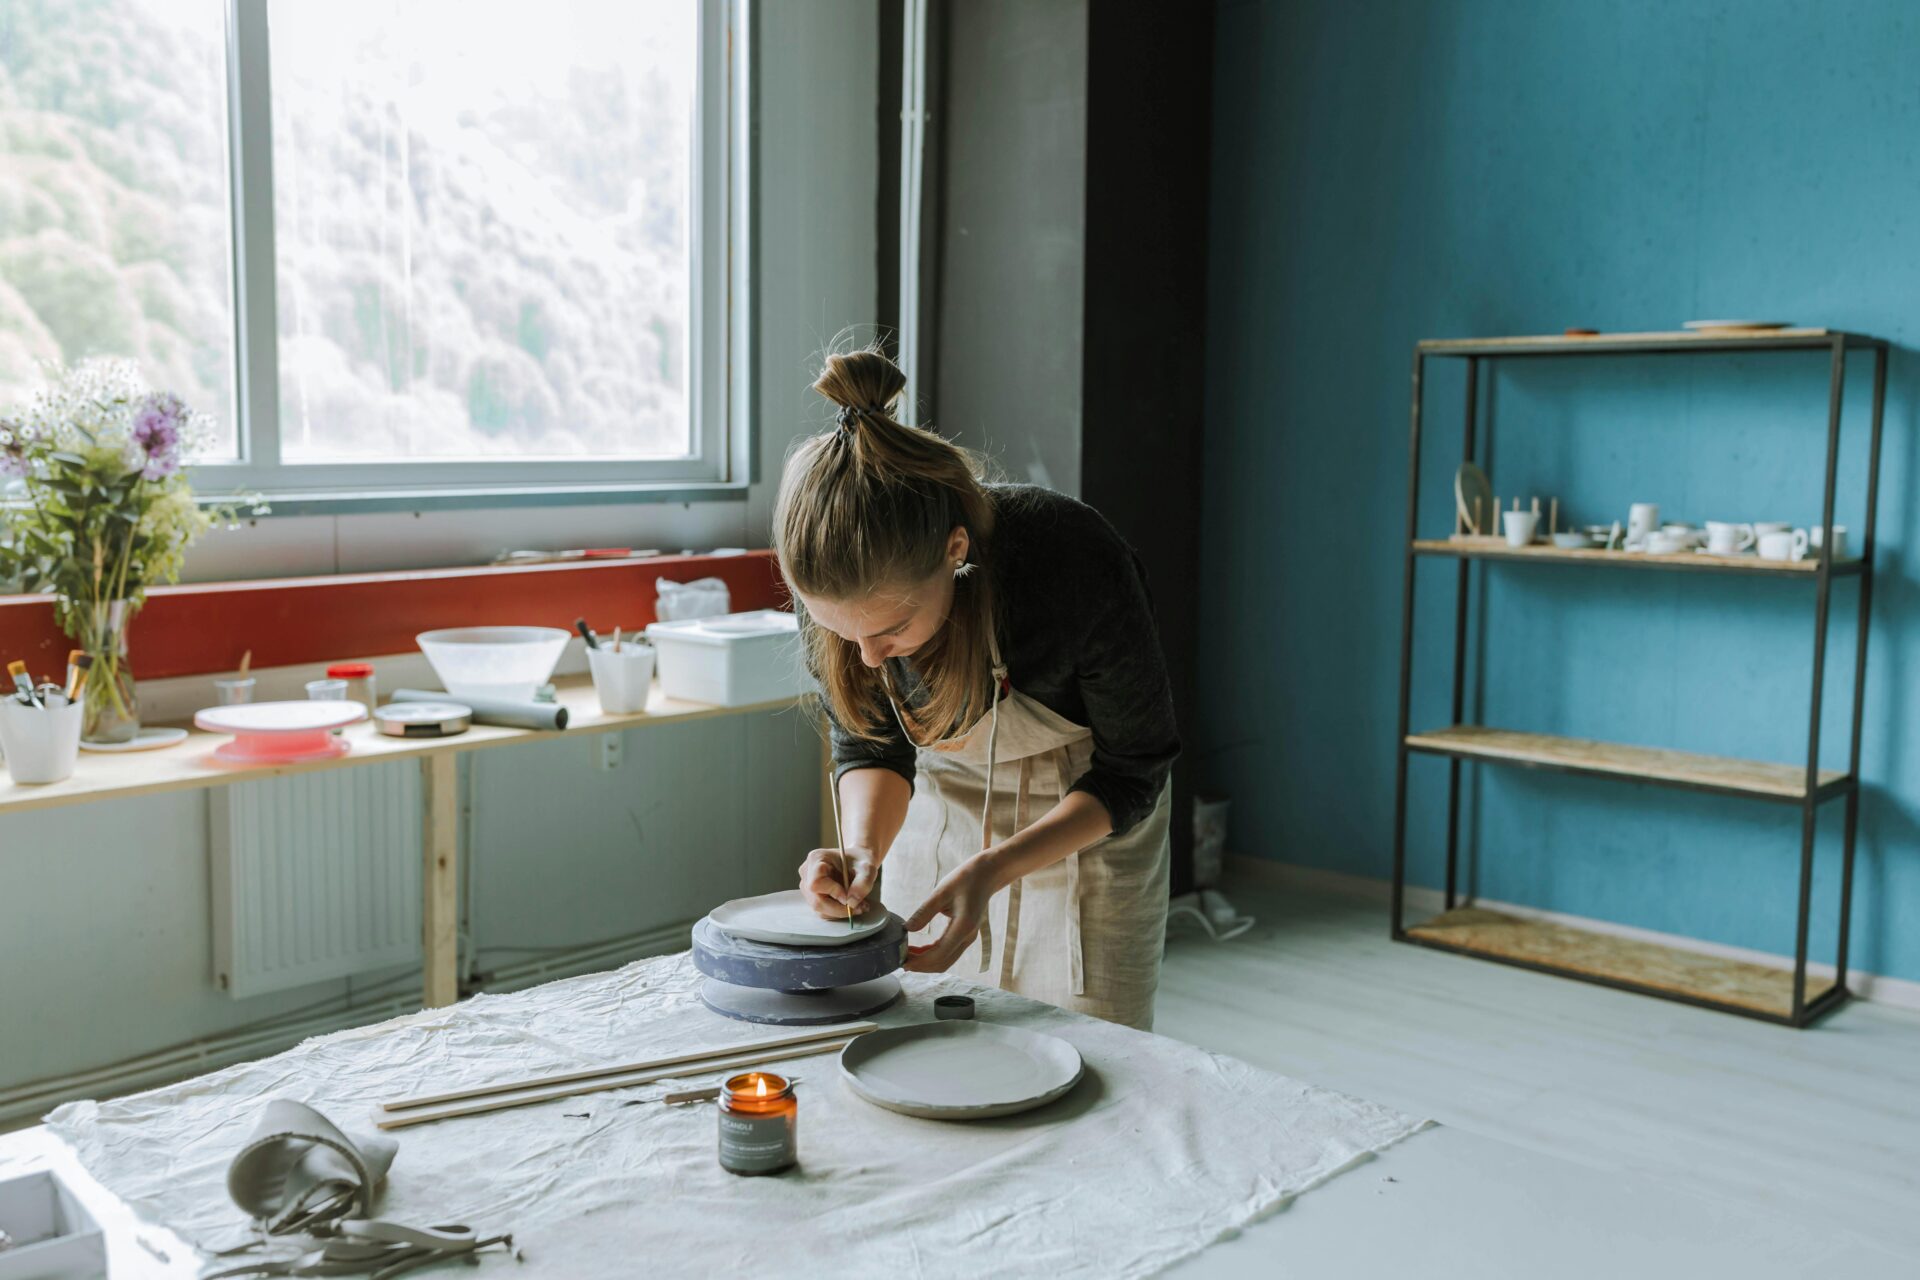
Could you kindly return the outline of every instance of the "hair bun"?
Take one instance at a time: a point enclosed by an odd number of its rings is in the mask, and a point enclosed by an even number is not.
[[[876,348],[828,355],[821,371],[812,385],[817,392],[840,408],[836,419],[842,427],[850,427],[860,416],[891,417],[890,408],[906,386],[906,377],[897,364]]]

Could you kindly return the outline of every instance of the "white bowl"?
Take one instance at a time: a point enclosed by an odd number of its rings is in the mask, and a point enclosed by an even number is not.
[[[538,687],[548,681],[572,633],[554,627],[460,627],[419,633],[416,639],[449,694],[530,701]]]

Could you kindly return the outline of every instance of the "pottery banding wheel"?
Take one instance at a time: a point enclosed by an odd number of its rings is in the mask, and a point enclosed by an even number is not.
[[[778,1025],[821,1025],[864,1018],[894,1005],[901,997],[901,987],[892,975],[906,958],[907,934],[903,920],[889,913],[885,927],[867,937],[838,946],[800,947],[771,944],[733,937],[705,917],[693,927],[691,951],[696,969],[707,977],[700,996],[709,1009],[728,1017]]]

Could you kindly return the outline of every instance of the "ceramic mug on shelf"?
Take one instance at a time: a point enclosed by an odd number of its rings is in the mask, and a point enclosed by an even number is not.
[[[1836,524],[1833,528],[1832,558],[1836,560],[1843,558],[1846,554],[1846,527]],[[1822,546],[1824,528],[1816,524],[1808,532],[1808,545],[1811,552],[1818,553]]]
[[[1751,549],[1755,544],[1758,536],[1753,524],[1707,521],[1706,526],[1706,550],[1712,555],[1734,555]]]
[[[1771,561],[1796,561],[1805,557],[1809,544],[1807,531],[1798,529],[1779,529],[1766,532],[1759,537],[1757,545],[1760,558]]]
[[[1519,511],[1511,510],[1503,513],[1502,517],[1506,541],[1509,546],[1518,548],[1531,544],[1534,538],[1538,521],[1538,513],[1531,511]]]
[[[1642,547],[1646,553],[1660,555],[1676,553],[1691,548],[1692,540],[1684,534],[1669,533],[1664,531],[1655,531],[1647,535]]]
[[[1626,533],[1628,545],[1636,547],[1644,543],[1648,536],[1658,530],[1660,526],[1659,505],[1654,503],[1632,503],[1630,507]]]

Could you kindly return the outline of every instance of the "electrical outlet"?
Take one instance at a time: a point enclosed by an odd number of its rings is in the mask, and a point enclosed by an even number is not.
[[[624,735],[619,732],[605,732],[597,735],[595,750],[595,766],[598,771],[611,772],[618,768],[622,761]]]

